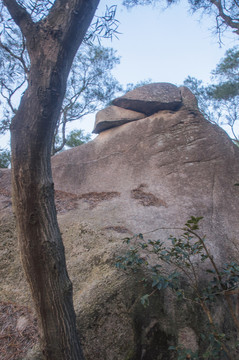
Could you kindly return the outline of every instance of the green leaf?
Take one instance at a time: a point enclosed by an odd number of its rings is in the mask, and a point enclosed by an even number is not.
[[[147,294],[141,297],[141,304],[145,307],[149,306],[149,295]]]
[[[170,346],[169,345],[168,350],[176,350],[176,347],[174,346]]]

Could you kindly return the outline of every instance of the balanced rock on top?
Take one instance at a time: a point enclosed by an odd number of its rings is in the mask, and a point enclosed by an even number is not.
[[[151,83],[137,88],[133,90],[118,98],[114,99],[112,103],[117,106],[127,109],[145,113],[147,115],[151,115],[156,112],[160,110],[177,110],[180,106],[182,102],[181,94],[179,89],[175,85],[168,83]]]
[[[145,114],[130,110],[121,108],[117,106],[109,106],[104,109],[97,112],[93,132],[97,134],[101,132],[110,128],[122,125],[129,122],[141,119],[145,117]]]
[[[178,111],[182,106],[190,110],[198,111],[197,100],[190,90],[186,86],[178,87],[169,83],[152,83],[139,87],[112,101],[113,105],[99,111],[96,115],[95,123],[93,133],[98,134],[108,129],[125,124],[126,123],[142,119],[160,111],[168,110],[169,111]]]

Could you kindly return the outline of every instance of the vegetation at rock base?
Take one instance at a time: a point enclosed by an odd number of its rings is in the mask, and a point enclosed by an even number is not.
[[[11,159],[11,155],[9,150],[4,149],[0,149],[0,168],[8,168],[9,164],[10,166]]]
[[[199,235],[199,223],[202,217],[191,217],[184,226],[183,230],[183,234],[179,237],[170,236],[170,246],[166,245],[162,240],[145,240],[143,234],[139,234],[132,237],[125,238],[123,241],[131,247],[126,254],[117,258],[116,268],[127,270],[131,270],[135,271],[143,267],[149,275],[147,275],[141,280],[146,284],[151,284],[152,290],[141,297],[141,302],[143,306],[150,306],[150,297],[160,291],[170,288],[174,293],[178,301],[185,301],[201,308],[207,329],[207,334],[200,334],[201,347],[205,350],[200,350],[195,352],[182,346],[182,344],[178,344],[171,346],[169,350],[177,352],[177,360],[192,359],[208,359],[208,360],[225,358],[235,360],[239,355],[239,343],[236,337],[228,333],[224,333],[216,322],[213,311],[218,303],[223,307],[230,317],[234,327],[239,333],[239,322],[237,318],[235,305],[232,297],[239,293],[239,264],[234,261],[224,264],[219,268],[213,258],[206,243],[206,238]],[[204,279],[202,282],[202,271],[204,275]]]

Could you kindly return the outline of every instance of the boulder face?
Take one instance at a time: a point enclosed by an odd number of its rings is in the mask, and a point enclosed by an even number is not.
[[[58,218],[64,241],[69,274],[74,286],[74,302],[86,360],[144,360],[175,359],[174,353],[167,348],[180,343],[194,350],[200,347],[200,334],[205,331],[198,309],[194,310],[185,302],[178,304],[169,290],[160,292],[150,300],[150,306],[144,310],[139,298],[146,292],[140,281],[145,274],[117,270],[115,266],[117,256],[125,253],[128,248],[122,241],[124,237],[139,233],[149,233],[149,238],[162,239],[167,243],[169,234],[177,235],[177,228],[181,228],[190,216],[204,216],[199,234],[206,235],[208,245],[217,265],[235,259],[235,249],[239,247],[238,196],[239,188],[233,185],[239,182],[239,150],[223,130],[205,120],[198,110],[194,97],[187,88],[179,89],[173,86],[166,86],[173,90],[173,98],[182,101],[173,108],[157,108],[157,112],[134,121],[130,118],[128,123],[101,131],[96,139],[82,146],[60,153],[52,158],[52,168],[56,192],[56,204],[58,211]],[[9,202],[9,170],[0,172],[1,215],[2,223],[8,215],[8,222],[3,226],[1,235],[5,245],[0,252],[2,265],[0,277],[0,283],[3,300],[29,304],[29,292],[20,272],[15,233]],[[228,326],[226,313],[217,305],[217,322]],[[142,94],[151,88],[148,84],[145,89],[138,89],[140,101],[144,101]],[[148,102],[157,102],[155,91]],[[134,109],[145,114],[150,110]],[[161,87],[154,83],[152,89]]]

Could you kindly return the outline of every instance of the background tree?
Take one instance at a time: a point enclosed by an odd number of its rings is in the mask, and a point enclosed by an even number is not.
[[[85,36],[94,16],[99,0],[57,0],[53,2],[45,0],[0,0],[0,18],[1,52],[6,51],[12,62],[2,64],[1,75],[3,79],[10,70],[12,78],[12,86],[18,80],[17,89],[25,88],[18,109],[11,109],[15,114],[11,122],[12,178],[14,212],[16,217],[17,228],[22,262],[30,288],[38,318],[42,351],[46,359],[54,360],[83,359],[82,353],[76,328],[75,315],[72,298],[72,285],[67,273],[64,251],[61,235],[57,222],[56,211],[54,203],[54,186],[52,178],[50,159],[54,134],[66,90],[67,80],[74,58]],[[95,22],[95,33],[91,31],[87,38],[91,39],[95,34],[112,35],[108,25],[114,25],[114,11],[108,10],[108,15]],[[15,87],[4,87],[3,97],[8,101],[12,100],[16,92]],[[19,81],[17,75],[20,71],[23,75]]]
[[[78,120],[91,113],[93,113],[110,101],[114,97],[116,93],[122,90],[122,88],[117,80],[112,76],[111,71],[117,63],[119,65],[119,57],[116,56],[116,51],[111,48],[107,48],[93,45],[83,44],[77,54],[72,66],[67,85],[67,89],[55,131],[54,136],[52,154],[54,154],[62,149],[66,143],[66,127],[67,123]],[[58,143],[56,144],[55,138],[58,134]]]
[[[108,48],[88,42],[82,45],[81,49],[77,54],[73,63],[67,84],[67,89],[55,130],[52,147],[52,155],[63,149],[66,141],[66,128],[68,123],[73,121],[78,120],[102,107],[114,97],[116,92],[123,90],[117,80],[112,76],[111,71],[119,62],[119,58],[116,53],[112,48]],[[0,128],[0,134],[9,130],[11,119],[16,112],[19,103],[19,99],[26,87],[30,63],[25,48],[20,54],[18,44],[21,40],[20,33],[16,31],[16,39],[10,42],[10,37],[8,37],[8,42],[3,44],[0,39],[0,99],[3,109],[3,113]]]
[[[65,139],[65,145],[67,148],[71,148],[79,146],[86,143],[91,140],[91,134],[89,133],[84,134],[86,133],[82,130],[80,129],[75,129],[71,131],[70,131],[69,135],[68,133]],[[56,137],[56,145],[58,141],[58,140]],[[61,143],[61,140],[59,140],[59,143]],[[64,148],[61,150],[65,150],[65,146]]]
[[[10,151],[5,149],[0,149],[0,168],[8,168],[9,164],[10,166],[11,158]]]
[[[217,123],[220,125],[226,125],[230,127],[232,139],[238,143],[239,136],[238,132],[239,114],[239,47],[234,47],[234,48],[227,50],[224,56],[216,67],[216,69],[212,71],[212,78],[213,84],[205,86],[202,81],[191,77],[189,77],[184,81],[184,85],[188,86],[198,99],[199,107],[203,114],[209,121]]]

